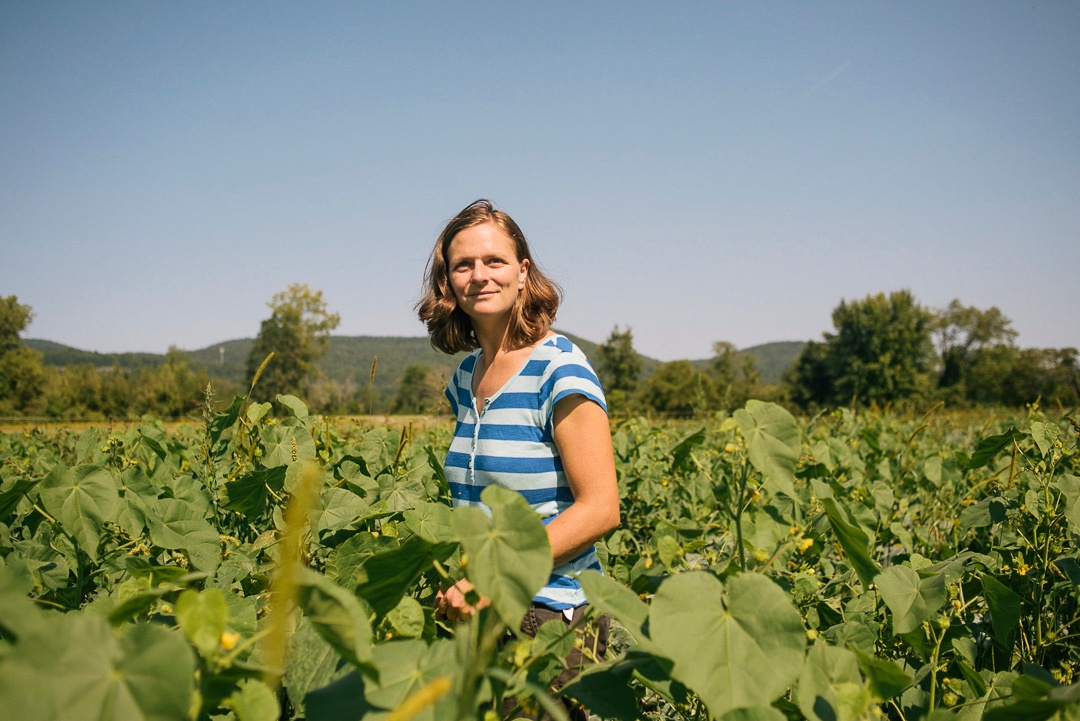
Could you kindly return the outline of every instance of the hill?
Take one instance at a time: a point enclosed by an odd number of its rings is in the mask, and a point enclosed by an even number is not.
[[[793,365],[807,343],[803,341],[781,341],[763,344],[743,349],[739,352],[755,357],[757,368],[766,384],[779,384],[784,372]]]
[[[327,353],[318,364],[326,378],[351,391],[368,387],[373,360],[377,357],[374,382],[370,384],[376,398],[387,400],[392,398],[407,368],[412,365],[424,365],[447,378],[463,355],[448,356],[433,349],[425,337],[333,336]],[[103,353],[81,350],[47,340],[25,339],[26,345],[42,353],[45,364],[56,366],[90,365],[100,369],[117,367],[126,370],[157,366],[164,362],[166,355],[149,353]],[[184,352],[192,366],[205,369],[211,376],[241,386],[247,384],[246,364],[254,339],[236,339],[214,344],[201,349]],[[779,342],[755,346],[740,351],[755,356],[764,383],[777,384],[784,370],[792,364],[803,346],[803,342]],[[598,360],[597,344],[565,331],[559,331],[576,343],[595,364]],[[643,378],[647,378],[661,365],[662,361],[642,356]],[[710,360],[693,361],[695,366],[706,367]]]

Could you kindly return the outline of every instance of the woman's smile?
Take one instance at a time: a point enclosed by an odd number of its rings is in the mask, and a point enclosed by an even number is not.
[[[450,244],[448,251],[449,280],[461,309],[474,320],[483,317],[508,317],[525,282],[528,270],[528,261],[517,259],[513,241],[494,223],[483,223],[460,231]]]

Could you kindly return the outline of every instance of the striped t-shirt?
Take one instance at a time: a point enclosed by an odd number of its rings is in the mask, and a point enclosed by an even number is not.
[[[462,361],[445,390],[457,421],[444,469],[455,506],[481,506],[480,493],[491,483],[521,493],[546,524],[574,502],[553,437],[554,408],[559,399],[578,393],[598,403],[606,411],[605,398],[596,375],[583,352],[563,335],[552,335],[535,348],[521,369],[479,407],[473,395],[473,373],[480,351],[475,351]],[[554,568],[547,584],[533,600],[557,611],[577,607],[587,602],[576,575],[586,568],[601,570],[593,546],[577,557]]]

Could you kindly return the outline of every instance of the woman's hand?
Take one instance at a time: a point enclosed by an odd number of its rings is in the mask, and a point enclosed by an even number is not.
[[[466,594],[473,590],[472,584],[466,579],[462,579],[446,591],[439,591],[436,596],[436,616],[442,616],[453,622],[463,622],[467,620],[479,610],[490,605],[489,599],[481,597],[475,608],[466,601]]]

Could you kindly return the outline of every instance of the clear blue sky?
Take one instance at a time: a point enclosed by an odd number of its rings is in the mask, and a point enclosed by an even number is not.
[[[272,295],[294,281],[322,289],[344,335],[424,335],[412,309],[430,247],[446,219],[477,197],[489,197],[520,222],[543,266],[566,290],[556,326],[599,342],[617,325],[632,328],[639,351],[664,360],[707,357],[717,339],[745,347],[769,341],[819,338],[839,301],[908,287],[929,308],[957,299],[982,308],[997,306],[1013,320],[1021,346],[1080,347],[1080,2],[510,3],[4,2],[0,4],[0,291],[34,307],[36,318],[26,335],[99,351],[194,349],[256,333]]]

